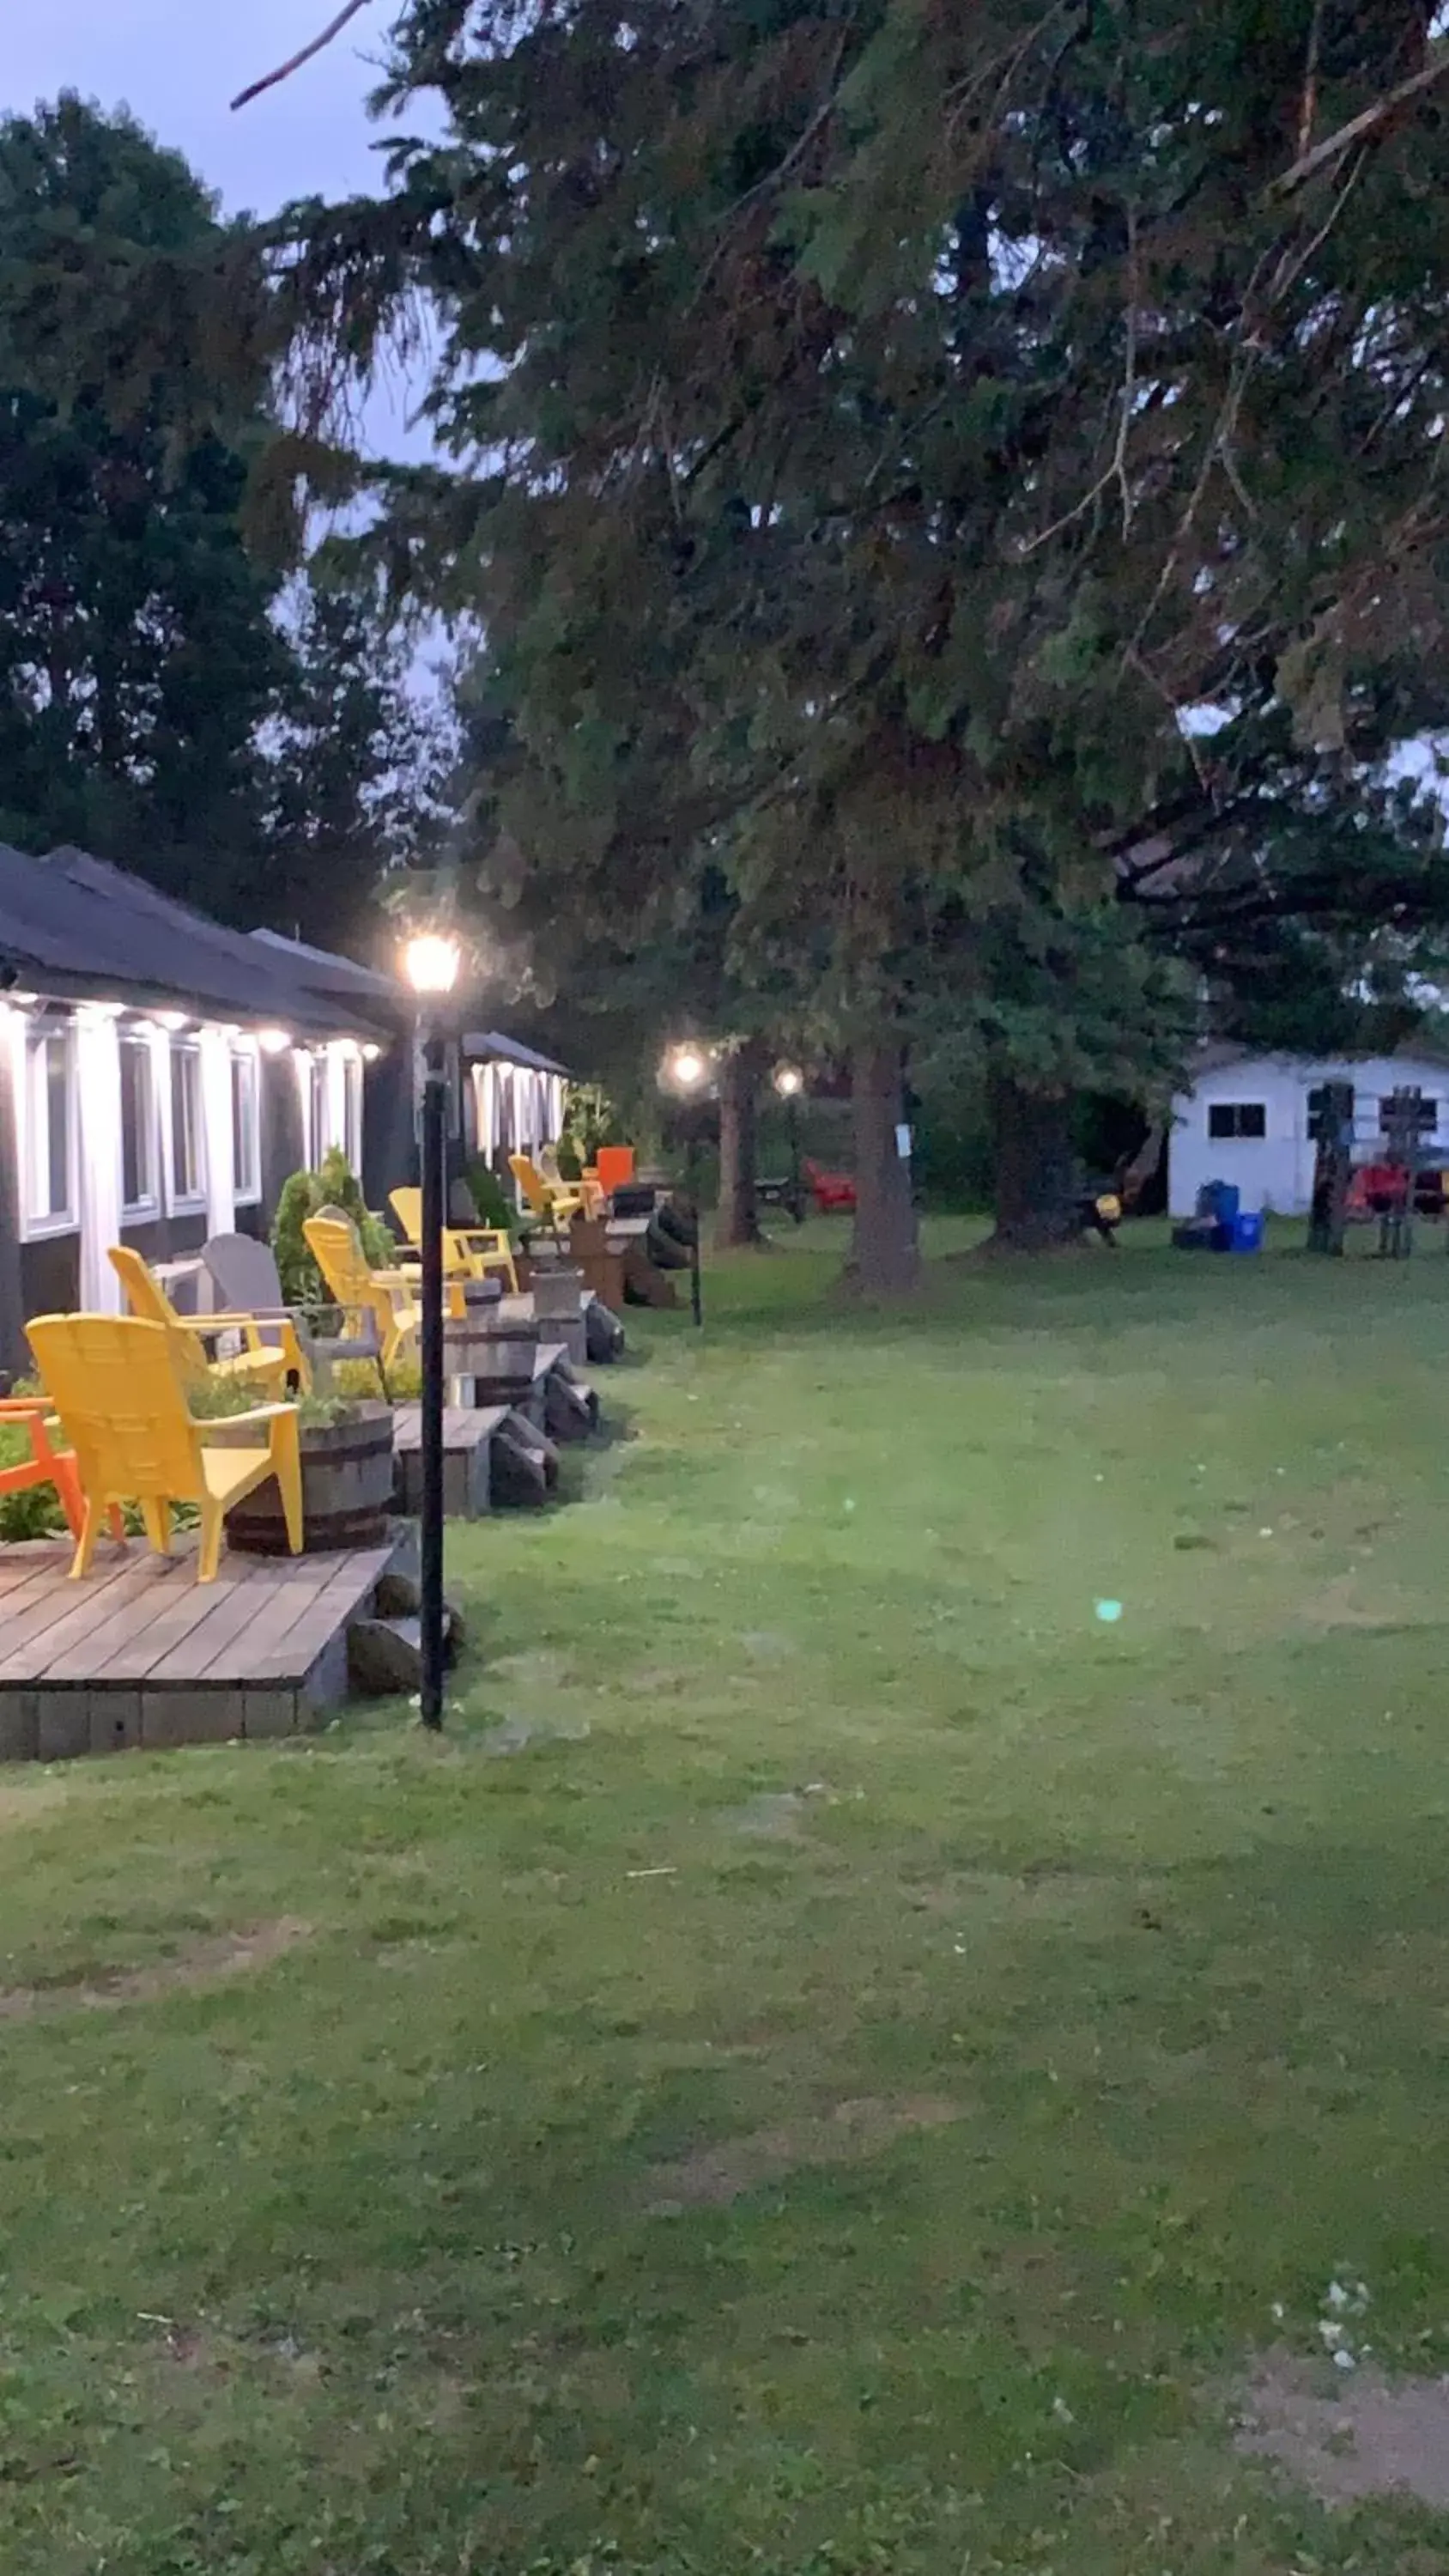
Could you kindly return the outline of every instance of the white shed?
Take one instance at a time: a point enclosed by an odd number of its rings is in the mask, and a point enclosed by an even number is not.
[[[1355,1161],[1373,1161],[1383,1149],[1385,1105],[1395,1090],[1417,1087],[1436,1110],[1436,1126],[1425,1131],[1424,1144],[1431,1154],[1438,1145],[1449,1166],[1449,1061],[1424,1050],[1422,1043],[1391,1055],[1360,1059],[1257,1055],[1220,1046],[1203,1050],[1193,1088],[1174,1100],[1168,1175],[1169,1207],[1174,1219],[1193,1215],[1201,1186],[1216,1179],[1238,1186],[1244,1210],[1296,1215],[1309,1213],[1316,1152],[1308,1131],[1309,1095],[1327,1082],[1352,1084],[1355,1097]]]

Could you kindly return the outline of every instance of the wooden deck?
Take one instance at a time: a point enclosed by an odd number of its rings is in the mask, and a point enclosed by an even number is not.
[[[51,1543],[0,1548],[0,1760],[60,1760],[88,1753],[287,1735],[304,1730],[346,1696],[348,1626],[368,1612],[380,1581],[395,1559],[395,1547],[279,1560],[226,1555],[216,1584],[198,1587],[191,1546],[164,1561],[137,1544],[120,1551],[103,1542],[94,1573],[83,1583],[69,1582],[70,1547]]]

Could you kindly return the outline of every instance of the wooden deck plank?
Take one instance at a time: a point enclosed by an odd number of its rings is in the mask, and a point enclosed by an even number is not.
[[[444,1451],[469,1448],[493,1437],[507,1417],[507,1407],[469,1409],[448,1407],[444,1411]],[[419,1451],[421,1447],[421,1407],[417,1404],[404,1404],[395,1409],[394,1453]]]
[[[196,1607],[196,1541],[190,1533],[180,1533],[171,1559],[149,1558],[154,1580],[141,1589],[99,1602],[96,1622],[88,1633],[66,1648],[48,1669],[47,1679],[59,1683],[80,1680],[96,1684],[129,1684],[134,1687],[159,1649],[150,1642],[164,1621],[175,1629],[201,1616]]]
[[[23,1608],[52,1591],[57,1580],[66,1581],[74,1549],[68,1542],[62,1549],[48,1552],[43,1558],[39,1552],[31,1553],[28,1569],[16,1568],[12,1570],[12,1581],[0,1599],[0,1648],[8,1637],[10,1622]]]
[[[285,1636],[323,1591],[338,1556],[252,1556],[252,1620],[241,1628],[232,1620],[223,1620],[199,1639],[195,1671],[187,1677],[208,1690],[242,1690],[257,1662],[257,1638],[264,1638],[268,1655],[277,1636]],[[156,1673],[151,1678],[165,1687],[165,1674]]]
[[[296,1560],[246,1559],[247,1573],[229,1583],[203,1588],[201,1608],[190,1629],[153,1660],[144,1678],[152,1688],[167,1682],[201,1683],[208,1680],[219,1653],[237,1637],[247,1636],[260,1646],[274,1601],[293,1588],[283,1569],[315,1567],[317,1560],[304,1557]],[[310,1584],[315,1580],[308,1574],[302,1580]]]
[[[260,1684],[304,1677],[335,1637],[361,1609],[393,1561],[392,1546],[355,1555],[341,1562],[313,1606],[274,1647],[263,1648],[246,1680]]]
[[[58,1561],[64,1571],[73,1548],[73,1542],[62,1540],[31,1543],[17,1543],[0,1546],[0,1600],[7,1599],[32,1582]]]
[[[314,1588],[291,1584],[275,1603],[264,1629],[260,1657],[255,1639],[246,1638],[223,1650],[206,1677],[211,1682],[248,1686],[257,1681],[268,1687],[302,1682],[309,1662],[297,1639],[304,1624],[309,1628],[327,1610],[336,1631],[369,1596],[395,1557],[392,1544],[370,1551],[348,1551],[294,1561],[292,1572],[305,1563],[320,1578]]]
[[[222,1577],[215,1587],[197,1585],[194,1555],[185,1564],[183,1587],[173,1590],[168,1585],[165,1597],[150,1617],[135,1617],[116,1635],[106,1640],[96,1673],[88,1677],[109,1686],[141,1684],[172,1648],[194,1635],[220,1601],[251,1581],[251,1560],[224,1559]]]
[[[59,1595],[72,1605],[77,1595],[69,1586],[69,1572],[75,1549],[69,1541],[58,1547],[22,1551],[28,1561],[25,1570],[4,1597],[4,1612],[0,1624],[0,1652],[8,1651],[13,1623],[35,1602]],[[107,1539],[102,1542],[89,1583],[90,1598],[96,1597],[103,1585],[122,1572],[127,1561]]]
[[[98,1621],[117,1606],[112,1594],[139,1592],[157,1579],[155,1560],[128,1553],[81,1583],[71,1584],[67,1573],[58,1573],[51,1588],[31,1599],[12,1619],[7,1617],[0,1635],[0,1686],[13,1681],[38,1680],[48,1671],[50,1660],[93,1631]]]
[[[354,1561],[347,1555],[327,1554],[288,1560],[267,1560],[273,1578],[264,1612],[259,1615],[255,1635],[246,1631],[222,1641],[200,1678],[212,1685],[245,1686],[259,1679],[270,1681],[279,1676],[300,1682],[306,1666],[292,1662],[289,1642],[296,1628],[318,1608],[340,1568]]]

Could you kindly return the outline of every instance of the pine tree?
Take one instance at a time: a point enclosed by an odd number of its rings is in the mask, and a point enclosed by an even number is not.
[[[1286,833],[1264,898],[1264,843],[1312,798],[1363,807],[1385,747],[1440,715],[1444,606],[1438,476],[1449,252],[1440,223],[1449,141],[1429,111],[1447,59],[1418,0],[1203,0],[922,8],[910,0],[772,0],[762,8],[413,0],[397,25],[394,96],[436,91],[451,122],[446,144],[400,146],[393,202],[307,218],[289,290],[329,365],[356,351],[421,289],[443,317],[432,409],[458,470],[396,489],[387,540],[407,579],[482,618],[533,764],[578,819],[582,865],[669,873],[701,838],[732,888],[731,969],[748,983],[780,970],[813,993],[862,1067],[860,1270],[868,1286],[908,1285],[914,1248],[889,1140],[902,1053],[989,961],[1048,932],[1073,958],[1021,1010],[1060,1013],[1059,1059],[1076,1046],[1098,925],[1117,914],[1124,944],[1202,932],[1215,910],[1320,898]]]
[[[71,840],[144,870],[178,893],[194,892],[209,869],[242,861],[259,831],[254,742],[286,684],[290,657],[269,613],[277,578],[249,556],[240,527],[249,447],[265,424],[263,372],[206,366],[210,304],[222,278],[255,275],[259,264],[179,156],[161,150],[124,115],[108,118],[66,96],[55,107],[0,123],[0,835],[37,850]]]

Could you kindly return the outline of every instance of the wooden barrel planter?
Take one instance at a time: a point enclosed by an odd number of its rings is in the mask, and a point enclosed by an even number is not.
[[[302,1426],[300,1435],[306,1553],[319,1553],[381,1545],[387,1541],[394,1482],[392,1410],[381,1402],[359,1402],[340,1421]],[[283,1555],[289,1551],[280,1494],[271,1478],[227,1516],[228,1545],[244,1554]]]

